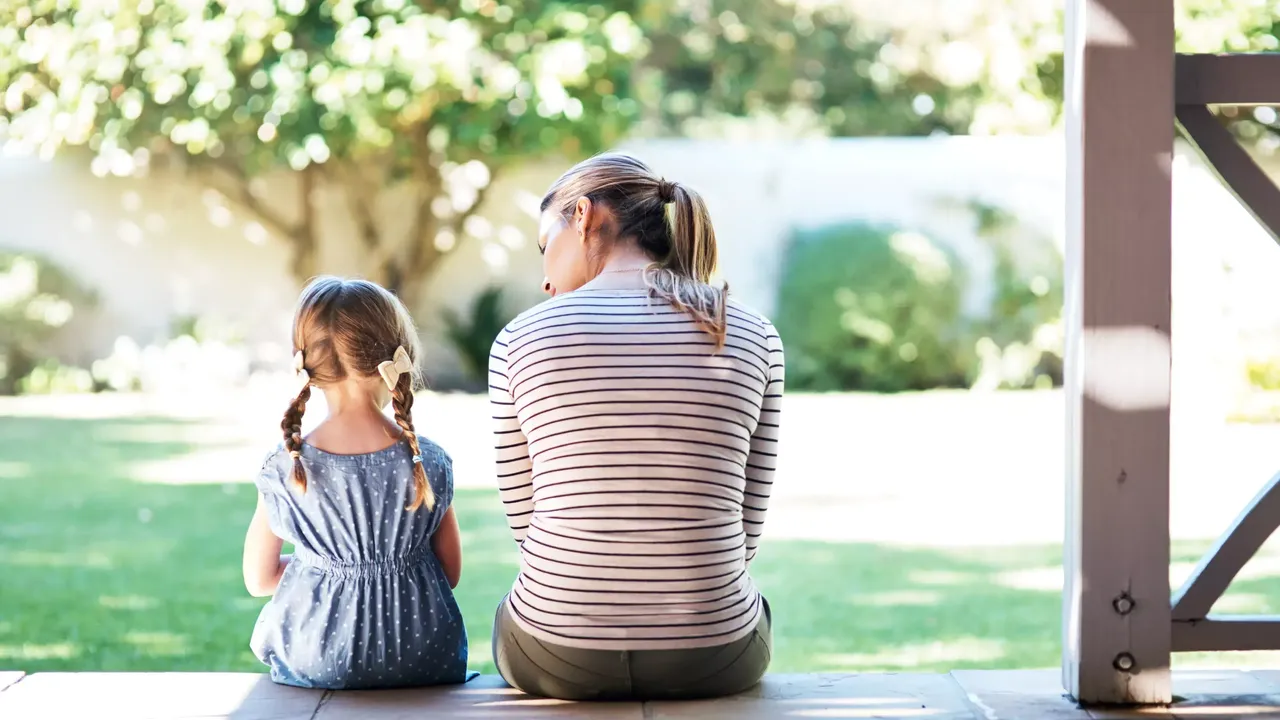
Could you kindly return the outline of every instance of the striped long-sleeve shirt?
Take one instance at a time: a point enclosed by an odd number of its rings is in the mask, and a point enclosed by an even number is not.
[[[496,426],[497,476],[510,527],[520,547],[521,569],[508,600],[511,614],[524,630],[550,643],[575,647],[624,650],[691,648],[727,644],[752,632],[763,607],[747,568],[759,545],[774,475],[784,373],[782,344],[770,321],[730,302],[726,345],[720,350],[690,316],[640,291],[599,290],[561,295],[519,316],[498,336],[490,361],[490,394]]]

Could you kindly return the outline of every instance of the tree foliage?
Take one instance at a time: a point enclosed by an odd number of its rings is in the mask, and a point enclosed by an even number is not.
[[[962,132],[968,127],[977,90],[974,86],[950,87],[944,79],[915,64],[901,63],[886,48],[891,37],[838,3],[813,5],[752,0],[722,0],[710,3],[667,4],[676,6],[665,14],[651,10],[638,18],[651,45],[637,84],[650,132],[716,136],[738,119],[776,118],[786,129],[844,136],[886,135],[924,135],[933,132]]]
[[[462,237],[494,174],[517,159],[550,151],[575,155],[604,148],[617,139],[638,112],[629,90],[630,68],[644,50],[643,38],[627,13],[539,0],[436,2],[396,0],[33,0],[0,5],[0,79],[7,88],[0,117],[10,148],[50,157],[65,146],[87,146],[95,152],[94,173],[128,175],[148,166],[154,156],[176,152],[293,246],[295,274],[301,279],[316,271],[315,188],[322,182],[342,187],[350,202],[372,276],[405,293]],[[404,180],[413,188],[415,199],[410,238],[387,238],[378,223],[377,192]],[[298,210],[291,215],[265,202],[251,180],[276,168],[297,172]]]
[[[67,147],[89,147],[97,175],[128,175],[176,158],[292,248],[294,274],[300,279],[318,271],[317,187],[338,188],[348,205],[367,274],[409,296],[458,242],[493,231],[472,218],[495,177],[520,160],[551,154],[571,159],[608,148],[626,134],[719,137],[735,133],[845,136],[1046,131],[1061,117],[1061,3],[930,0],[626,0],[610,3],[528,0],[17,0],[0,4],[0,128],[9,149],[49,157]],[[1184,0],[1179,6],[1180,46],[1186,49],[1271,49],[1275,44],[1277,0],[1223,6],[1213,0]],[[383,196],[394,187],[411,194],[409,234],[393,237],[383,221]],[[294,201],[268,200],[258,179],[270,173],[276,186],[297,190]]]

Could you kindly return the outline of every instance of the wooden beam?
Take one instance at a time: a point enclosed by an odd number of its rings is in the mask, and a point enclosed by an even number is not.
[[[1233,54],[1179,54],[1175,61],[1176,83],[1176,103],[1191,105],[1237,105],[1280,104],[1280,53]]]
[[[1280,244],[1280,190],[1266,173],[1260,168],[1228,130],[1204,105],[1178,105],[1176,111],[1178,124],[1183,134],[1237,199],[1270,234]]]
[[[1174,621],[1173,626],[1173,647],[1176,652],[1211,651],[1255,651],[1280,649],[1280,616],[1230,616],[1220,617],[1210,616],[1206,619],[1191,621]]]
[[[1070,0],[1067,9],[1066,75],[1067,205],[1065,330],[1066,350],[1067,450],[1063,681],[1068,693],[1082,703],[1164,704],[1170,702],[1169,432],[1171,241],[1171,172],[1174,133],[1173,0]]]
[[[1280,474],[1276,474],[1245,508],[1211,551],[1205,555],[1191,576],[1174,597],[1172,615],[1174,621],[1193,621],[1205,619],[1239,572],[1280,525]],[[1223,648],[1233,650],[1246,648]]]

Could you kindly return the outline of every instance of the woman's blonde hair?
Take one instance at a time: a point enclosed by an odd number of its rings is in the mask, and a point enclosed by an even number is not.
[[[682,184],[666,181],[638,159],[622,154],[602,154],[581,162],[563,175],[552,185],[541,204],[541,211],[553,210],[566,217],[571,216],[578,201],[584,197],[608,207],[614,219],[600,228],[601,236],[607,240],[632,239],[655,262],[645,270],[644,276],[650,295],[692,315],[697,323],[715,339],[718,348],[725,342],[728,285],[718,290],[708,285],[717,263],[717,249],[714,229],[705,203],[699,194]]]
[[[404,347],[413,364],[413,370],[400,375],[392,393],[395,420],[415,457],[422,454],[412,420],[413,390],[419,378],[420,343],[414,323],[405,307],[395,295],[373,282],[324,276],[311,280],[300,296],[293,320],[293,351],[302,353],[303,367],[310,379],[286,410],[281,424],[287,449],[293,456],[293,484],[305,493],[308,480],[299,454],[302,448],[301,421],[313,385],[322,387],[349,377],[377,377],[379,364],[392,360],[398,347]],[[434,497],[422,463],[414,461],[414,499],[407,509],[414,510],[425,505],[429,511],[434,507]]]

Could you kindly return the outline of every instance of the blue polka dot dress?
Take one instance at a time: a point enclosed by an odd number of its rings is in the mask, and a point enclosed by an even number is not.
[[[309,481],[305,495],[291,486],[292,458],[282,446],[269,456],[255,482],[267,505],[272,531],[294,546],[294,554],[271,601],[262,610],[252,635],[251,648],[277,683],[302,687],[338,689],[406,687],[466,682],[468,647],[462,615],[430,541],[453,497],[452,463],[443,450],[424,438],[419,439],[424,466],[436,499],[434,509],[405,510],[413,499],[412,454],[407,443],[363,455],[335,455],[304,444],[301,457]]]

